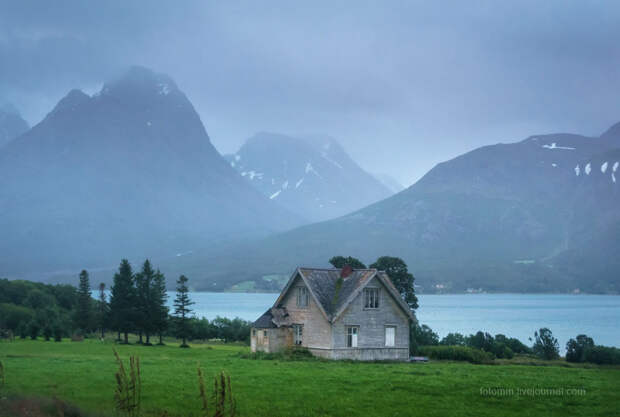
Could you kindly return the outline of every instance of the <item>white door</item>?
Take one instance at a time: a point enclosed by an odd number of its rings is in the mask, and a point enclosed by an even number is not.
[[[390,327],[385,327],[385,346],[389,347],[393,347],[395,344],[395,327],[389,326]]]

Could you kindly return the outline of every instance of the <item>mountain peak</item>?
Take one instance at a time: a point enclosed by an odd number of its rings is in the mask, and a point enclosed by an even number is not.
[[[619,139],[620,141],[620,121],[609,128],[606,132],[601,135],[601,138],[606,139]]]
[[[120,76],[112,80],[105,83],[99,95],[122,95],[126,94],[139,95],[157,95],[166,96],[172,93],[178,93],[179,91],[176,84],[172,78],[165,74],[155,72],[148,68],[140,66],[132,66]]]

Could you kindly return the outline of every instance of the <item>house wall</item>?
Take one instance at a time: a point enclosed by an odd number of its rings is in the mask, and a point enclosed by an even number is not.
[[[273,352],[277,352],[293,344],[293,336],[291,328],[251,328],[251,351],[254,352],[260,351],[268,353]]]
[[[353,300],[332,326],[332,348],[331,357],[335,359],[384,360],[407,360],[409,356],[409,319],[378,278],[374,278],[365,288],[379,288],[379,309],[364,309],[363,291]],[[359,328],[357,348],[347,348],[346,343],[346,326],[358,326]],[[385,347],[385,329],[387,325],[396,326],[395,347]]]
[[[332,336],[331,333],[331,326],[323,314],[310,293],[308,306],[304,308],[297,307],[297,288],[305,285],[302,279],[298,275],[295,279],[290,289],[283,299],[281,303],[287,310],[293,324],[303,324],[302,345],[311,349],[316,348],[326,349],[331,347]]]

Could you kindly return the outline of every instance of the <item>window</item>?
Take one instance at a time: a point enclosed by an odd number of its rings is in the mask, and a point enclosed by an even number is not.
[[[266,337],[267,337],[267,330],[264,330],[263,332],[263,336]]]
[[[359,327],[357,326],[347,326],[346,329],[346,346],[349,347],[356,348],[358,345],[358,333]]]
[[[256,329],[252,329],[252,336],[256,336]]]
[[[395,345],[395,337],[396,327],[394,326],[386,326],[385,329],[385,346],[388,347],[394,347]]]
[[[379,288],[364,288],[364,308],[369,309],[375,309],[379,308]]]
[[[297,307],[299,307],[304,308],[308,306],[308,289],[305,287],[298,287],[297,296]]]
[[[297,345],[302,345],[303,325],[295,324],[294,326],[293,324],[294,340],[294,344]]]

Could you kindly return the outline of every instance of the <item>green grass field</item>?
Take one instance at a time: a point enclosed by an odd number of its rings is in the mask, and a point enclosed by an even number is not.
[[[113,393],[117,366],[113,354],[115,348],[125,360],[131,355],[139,355],[141,363],[143,391],[142,407],[145,415],[161,415],[165,409],[169,415],[198,416],[200,408],[197,379],[197,364],[201,366],[207,377],[208,387],[212,376],[222,369],[231,375],[233,388],[240,415],[246,416],[456,416],[611,416],[620,414],[620,368],[513,365],[477,365],[443,362],[421,364],[401,363],[363,363],[320,361],[287,361],[242,359],[239,353],[248,352],[249,347],[230,345],[193,345],[191,349],[179,349],[175,343],[164,347],[126,346],[92,340],[80,342],[17,341],[0,343],[0,361],[4,362],[6,383],[2,395],[54,396],[90,411],[113,416]],[[543,388],[564,389],[563,395],[515,395],[518,388],[524,389]],[[480,389],[514,389],[514,395],[482,395]],[[568,389],[582,389],[579,395],[568,393]]]

